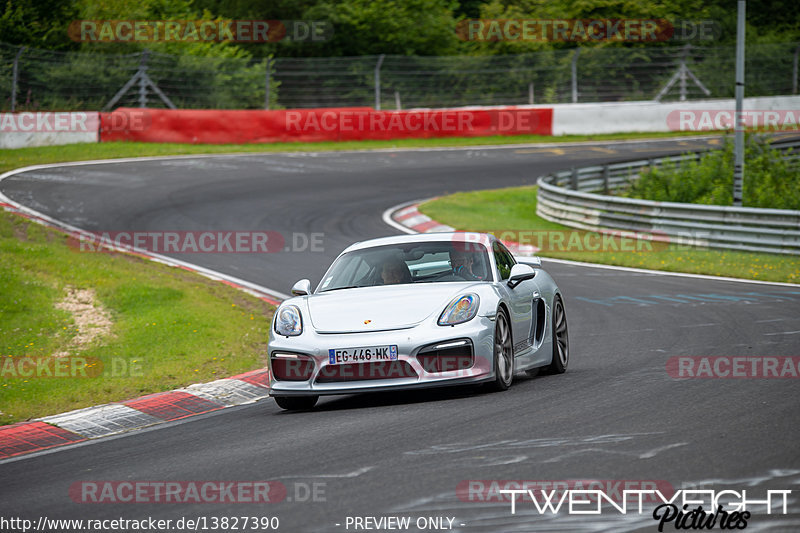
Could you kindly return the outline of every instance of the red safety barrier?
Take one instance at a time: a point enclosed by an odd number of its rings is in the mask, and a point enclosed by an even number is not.
[[[100,141],[126,141],[223,144],[238,143],[304,142],[443,137],[463,137],[529,134],[552,135],[552,109],[511,107],[483,109],[454,109],[387,111],[378,111],[365,107],[263,111],[249,110],[176,110],[121,108],[111,113],[101,113]]]

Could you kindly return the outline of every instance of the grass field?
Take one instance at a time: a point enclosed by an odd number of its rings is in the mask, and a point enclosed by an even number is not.
[[[88,253],[69,244],[66,235],[7,212],[0,211],[0,404],[0,423],[4,424],[171,389],[265,367],[268,328],[274,308],[263,301],[232,288],[181,269],[174,268],[121,253]],[[94,305],[72,301],[72,306],[63,304],[69,291],[89,290],[95,297]],[[94,316],[93,323],[85,323],[85,316]],[[100,332],[93,338],[85,333]]]
[[[485,191],[458,193],[427,202],[420,207],[420,211],[438,221],[461,230],[489,232],[496,234],[506,232],[509,237],[517,236],[536,246],[540,241],[545,244],[540,256],[588,262],[650,269],[734,277],[758,280],[800,283],[800,258],[788,255],[702,249],[684,246],[616,239],[604,242],[594,234],[577,230],[545,220],[536,215],[537,187],[521,187]]]

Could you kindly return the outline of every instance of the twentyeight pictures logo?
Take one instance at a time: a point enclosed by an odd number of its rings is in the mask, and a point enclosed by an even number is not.
[[[592,489],[592,483],[586,483],[584,488],[564,488],[549,484],[546,488],[536,484],[514,488],[499,489],[498,493],[510,496],[510,511],[513,516],[519,512],[557,515],[562,512],[570,515],[635,514],[648,514],[658,522],[658,531],[663,532],[666,525],[677,530],[688,529],[745,529],[754,513],[787,515],[790,490],[774,490],[758,491],[738,490],[684,489],[664,492],[661,487],[647,488],[645,484],[637,488],[609,491],[599,480]]]

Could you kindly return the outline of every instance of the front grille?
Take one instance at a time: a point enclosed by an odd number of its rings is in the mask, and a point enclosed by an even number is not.
[[[322,368],[316,380],[319,383],[343,382],[417,377],[417,374],[411,366],[405,361],[381,361],[381,362],[335,365],[329,365]]]
[[[437,373],[467,369],[472,367],[474,363],[473,347],[471,342],[464,340],[459,345],[453,346],[447,346],[458,342],[441,343],[429,347],[423,348],[417,356],[417,359],[426,372],[431,373]]]

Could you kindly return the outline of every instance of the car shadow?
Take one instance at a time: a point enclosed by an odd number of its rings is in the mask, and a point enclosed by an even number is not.
[[[313,410],[318,411],[331,411],[357,409],[398,405],[406,405],[456,400],[482,395],[488,390],[479,385],[461,385],[427,389],[397,391],[375,392],[342,396],[335,396],[330,400],[322,402],[325,398],[321,398],[321,402]]]
[[[495,393],[488,384],[468,385],[444,386],[439,388],[377,392],[330,397],[326,402],[326,397],[321,397],[320,402],[315,406],[314,411],[331,411],[400,405],[410,405],[414,404],[449,401],[494,394]],[[515,374],[513,388],[528,382],[539,379],[544,376],[530,376],[523,372]]]

